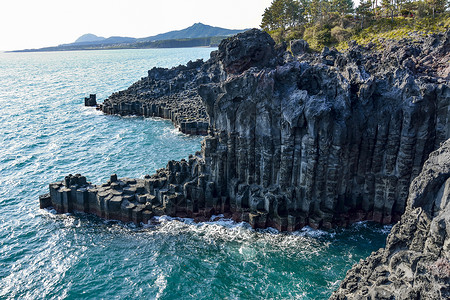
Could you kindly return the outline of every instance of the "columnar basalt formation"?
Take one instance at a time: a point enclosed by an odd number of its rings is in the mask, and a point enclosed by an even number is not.
[[[50,193],[40,196],[40,208],[53,207],[57,212],[62,213],[84,212],[96,215],[102,218],[123,221],[123,222],[146,223],[154,216],[170,215],[181,217],[191,217],[201,220],[211,216],[214,211],[225,211],[229,209],[216,198],[212,197],[212,189],[208,189],[202,173],[203,166],[202,162],[198,157],[190,156],[189,161],[184,160],[178,161],[170,161],[165,169],[158,170],[156,174],[140,179],[120,178],[115,174],[111,175],[110,180],[99,186],[93,185],[83,176],[79,174],[66,176],[62,181],[49,184]]]
[[[352,44],[344,54],[327,48],[319,55],[307,53],[307,43],[300,41],[293,42],[292,52],[285,51],[285,45],[276,45],[267,33],[254,29],[223,41],[206,63],[199,61],[169,70],[154,69],[144,78],[125,91],[114,94],[101,105],[106,113],[159,115],[161,110],[179,123],[184,100],[187,108],[196,106],[209,118],[208,135],[202,143],[202,151],[186,161],[174,162],[141,182],[144,187],[126,199],[123,184],[102,186],[102,194],[87,194],[101,204],[90,212],[109,218],[113,216],[101,211],[110,209],[103,199],[116,197],[121,204],[111,207],[134,210],[143,205],[150,214],[167,214],[173,216],[206,217],[223,212],[238,221],[247,221],[254,227],[275,227],[281,230],[295,230],[305,225],[327,228],[362,220],[390,223],[399,220],[404,211],[411,180],[419,174],[428,155],[450,136],[449,107],[450,102],[449,69],[450,32],[422,39],[391,42],[381,51]],[[62,199],[73,199],[83,185],[73,185],[59,183],[49,187],[53,193],[41,199],[44,207],[50,203],[59,211],[66,211],[66,204],[58,209]],[[77,210],[67,202],[67,209]],[[118,218],[127,221],[135,219]]]
[[[299,228],[305,225],[329,227],[362,220],[390,223],[399,219],[404,210],[410,182],[419,173],[428,154],[449,136],[449,115],[450,91],[447,80],[437,74],[441,69],[434,70],[418,63],[418,59],[426,55],[448,61],[449,56],[450,38],[448,33],[439,38],[433,37],[434,53],[420,43],[406,42],[394,43],[384,52],[372,52],[354,44],[347,53],[341,54],[334,50],[325,49],[320,56],[304,55],[298,59],[285,55],[284,64],[271,67],[269,61],[265,68],[252,67],[236,75],[229,70],[227,80],[202,86],[198,89],[210,118],[211,136],[207,137],[203,154],[210,181],[214,183],[219,195],[230,199],[230,207],[237,212],[246,211],[263,219],[259,224],[290,230]],[[427,70],[429,75],[421,74],[418,70]]]
[[[148,76],[135,83],[126,90],[117,92],[113,94],[101,104],[97,107],[106,114],[135,115],[149,117],[159,117],[171,120],[183,133],[197,135],[206,135],[208,131],[208,123],[209,121],[200,97],[197,92],[197,86],[201,84],[220,80],[220,73],[214,57],[205,63],[201,59],[194,62],[188,62],[186,66],[179,66],[171,69],[155,68],[148,71]]]
[[[450,140],[447,140],[440,148],[431,154],[419,176],[415,178],[410,187],[406,211],[399,222],[392,229],[387,239],[386,247],[377,251],[357,264],[348,272],[339,289],[332,295],[331,299],[450,299]]]
[[[85,98],[84,100],[85,106],[92,106],[96,107],[97,105],[96,98],[96,94],[90,94],[90,96]]]

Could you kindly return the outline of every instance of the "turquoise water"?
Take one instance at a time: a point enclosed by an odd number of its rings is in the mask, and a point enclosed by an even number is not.
[[[155,66],[169,67],[199,58],[208,59],[211,48],[35,53],[0,53],[0,298],[34,299],[39,298],[84,299],[102,298],[185,299],[325,299],[331,294],[352,264],[383,246],[389,228],[364,223],[356,224],[349,229],[327,232],[308,229],[290,234],[282,234],[274,230],[253,231],[246,224],[223,220],[196,224],[189,220],[161,218],[158,226],[139,228],[114,222],[107,222],[85,215],[55,215],[39,208],[38,195],[47,192],[48,184],[69,174],[81,173],[94,183],[103,183],[113,172],[122,177],[142,177],[164,166],[168,160],[186,158],[200,148],[201,138],[185,136],[174,129],[169,121],[129,117],[106,116],[90,108],[83,107],[83,97],[95,92],[101,101],[115,91],[125,88],[146,74],[147,70]]]

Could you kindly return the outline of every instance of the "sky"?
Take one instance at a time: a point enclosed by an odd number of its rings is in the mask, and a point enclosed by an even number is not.
[[[138,38],[150,36],[169,31],[183,29],[199,22],[209,25],[233,29],[258,28],[265,8],[269,6],[273,0],[144,0],[0,0],[0,51],[14,50],[45,47],[74,42],[77,38],[84,34],[89,33],[104,37],[117,36],[125,36]]]

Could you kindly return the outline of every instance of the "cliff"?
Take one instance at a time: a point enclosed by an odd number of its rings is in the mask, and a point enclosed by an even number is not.
[[[268,34],[255,29],[224,40],[208,62],[197,61],[171,69],[151,69],[148,75],[128,89],[112,95],[100,108],[107,113],[137,114],[170,118],[186,133],[208,134],[202,144],[202,152],[190,157],[189,161],[173,162],[153,175],[140,180],[114,179],[100,187],[91,186],[78,176],[50,185],[51,197],[42,197],[41,206],[54,205],[60,213],[78,209],[69,202],[80,202],[79,209],[109,218],[140,222],[144,211],[147,216],[164,214],[202,218],[223,212],[238,221],[248,221],[254,227],[275,227],[281,230],[296,230],[305,225],[328,228],[363,220],[391,223],[399,220],[404,211],[410,183],[420,172],[428,155],[450,136],[449,119],[450,90],[448,85],[450,32],[418,40],[406,40],[390,43],[381,51],[352,44],[349,51],[342,53],[325,48],[320,55],[307,53],[307,44],[302,41],[293,42],[289,53],[283,45],[276,46]],[[84,191],[78,199],[78,189]]]
[[[449,33],[444,37],[423,43],[393,43],[383,52],[373,52],[355,45],[346,53],[325,49],[320,56],[302,55],[296,58],[285,54],[283,63],[274,67],[258,68],[247,68],[246,48],[239,54],[231,41],[221,49],[223,66],[228,75],[225,81],[200,87],[199,91],[205,103],[213,134],[206,138],[204,153],[208,174],[222,195],[230,198],[239,211],[247,209],[262,216],[268,214],[268,225],[284,230],[296,229],[308,224],[313,227],[341,225],[360,220],[372,220],[385,223],[396,222],[404,211],[410,182],[418,174],[429,153],[450,135],[448,124],[450,95],[448,81],[439,77],[440,69],[427,68],[417,60],[428,53],[429,58],[446,56],[448,62]],[[271,47],[260,52],[268,55],[275,52]],[[426,43],[433,43],[434,48],[428,47]]]
[[[400,221],[392,229],[387,239],[386,247],[375,252],[366,259],[361,261],[348,272],[339,289],[332,295],[331,299],[450,299],[450,140],[447,140],[440,148],[431,154],[419,176],[415,178],[410,187],[406,210]]]
[[[293,41],[288,52],[285,45],[276,46],[270,36],[258,30],[252,30],[223,41],[207,62],[198,61],[170,69],[151,69],[147,76],[125,91],[113,94],[99,107],[106,113],[168,117],[186,133],[207,134],[202,143],[202,151],[190,156],[189,160],[171,161],[155,174],[139,179],[119,178],[114,173],[109,181],[99,186],[93,185],[80,175],[69,175],[61,181],[50,184],[50,193],[40,197],[40,208],[52,207],[59,213],[79,211],[95,214],[104,218],[145,224],[154,216],[165,215],[203,219],[222,212],[237,221],[247,221],[254,227],[275,227],[281,230],[295,231],[305,225],[328,228],[362,220],[390,223],[397,222],[387,240],[386,248],[374,253],[351,269],[331,299],[445,299],[450,297],[450,200],[450,84],[450,31],[427,37],[387,43],[382,51],[350,43],[349,51],[342,53],[326,48],[319,54],[308,53],[308,45],[303,41]]]

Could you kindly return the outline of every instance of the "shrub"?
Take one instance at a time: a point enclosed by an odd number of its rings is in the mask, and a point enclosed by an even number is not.
[[[331,36],[332,40],[339,43],[344,42],[350,40],[351,37],[353,33],[351,29],[346,29],[339,26],[336,26],[331,29]]]
[[[285,30],[282,28],[278,28],[278,29],[271,31],[268,32],[274,40],[276,43],[280,43],[284,41],[285,39]]]
[[[317,43],[320,45],[329,45],[331,42],[331,32],[329,28],[324,28],[316,33],[316,35]]]
[[[303,39],[303,37],[305,29],[303,26],[299,26],[291,29],[287,31],[285,38],[286,42],[287,41],[298,39]]]

